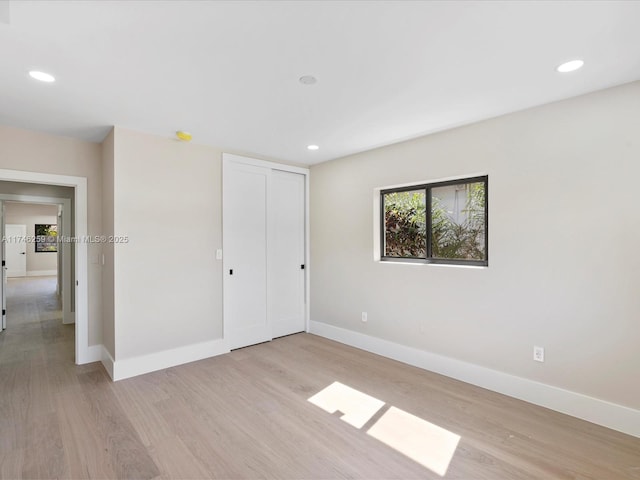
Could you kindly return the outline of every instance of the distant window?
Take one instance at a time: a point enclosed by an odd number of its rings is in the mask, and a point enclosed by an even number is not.
[[[466,179],[426,184],[381,191],[381,261],[405,260],[433,263],[480,265],[487,265],[488,220],[487,195],[488,178],[485,176]]]

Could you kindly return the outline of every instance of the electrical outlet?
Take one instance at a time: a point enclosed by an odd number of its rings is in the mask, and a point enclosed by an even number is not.
[[[362,322],[366,322],[368,321],[368,317],[367,312],[362,312],[362,318],[361,316]]]
[[[223,257],[222,256],[223,254],[222,249],[217,249],[216,252],[216,260],[222,260]]]
[[[544,347],[536,346],[534,346],[533,355],[533,359],[536,361],[540,362],[544,362]]]

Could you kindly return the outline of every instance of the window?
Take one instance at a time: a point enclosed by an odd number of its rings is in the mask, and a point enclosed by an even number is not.
[[[488,225],[488,211],[487,198],[488,176],[479,177],[383,190],[381,192],[381,261],[405,260],[432,263],[472,265],[487,265]]]

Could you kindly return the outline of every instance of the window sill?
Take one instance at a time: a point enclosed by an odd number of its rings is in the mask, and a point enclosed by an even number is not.
[[[407,265],[416,266],[439,267],[452,268],[475,269],[488,269],[488,265],[470,265],[458,264],[436,263],[430,263],[418,261],[388,260],[384,260],[378,259],[374,262],[381,264],[388,264]]]

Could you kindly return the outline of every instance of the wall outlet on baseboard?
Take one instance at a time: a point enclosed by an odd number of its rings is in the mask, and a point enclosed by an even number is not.
[[[544,362],[544,347],[536,346],[534,346],[533,355],[533,359],[536,361],[540,362]]]
[[[362,312],[362,314],[361,318],[362,322],[366,322],[368,321],[368,317],[367,312]]]

